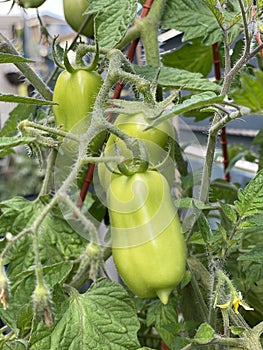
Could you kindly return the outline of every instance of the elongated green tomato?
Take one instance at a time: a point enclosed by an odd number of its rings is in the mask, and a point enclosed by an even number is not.
[[[62,130],[69,131],[78,123],[78,131],[85,132],[88,128],[90,124],[91,118],[90,112],[92,112],[96,97],[103,82],[103,80],[99,74],[93,71],[90,72],[80,68],[72,73],[65,70],[59,76],[56,82],[53,95],[53,101],[58,103],[58,105],[54,105],[53,108],[56,125],[61,127]],[[101,142],[101,135],[98,139],[98,143]],[[98,149],[100,145],[95,145]],[[81,128],[84,130],[79,130]]]
[[[24,8],[37,8],[43,4],[46,0],[16,0],[16,3],[20,6]]]
[[[72,29],[78,32],[78,31],[85,20],[88,16],[88,15],[83,16],[83,14],[88,7],[90,3],[86,0],[63,0],[63,6],[65,19]],[[83,30],[81,33],[82,34],[90,38],[93,38],[94,34],[94,22],[92,18],[87,25]]]
[[[143,140],[147,149],[150,165],[151,166],[155,166],[162,162],[167,157],[167,159],[161,167],[160,171],[167,179],[169,183],[172,183],[174,178],[174,163],[171,157],[167,156],[167,152],[169,151],[169,144],[173,142],[175,136],[173,126],[170,120],[165,121],[156,127],[149,129],[145,131],[145,128],[148,127],[150,122],[143,113],[138,113],[134,114],[119,114],[114,123],[118,128],[129,135],[137,138]],[[111,134],[107,142],[105,149],[105,156],[113,156],[116,152],[128,158],[131,154],[130,150],[126,147],[125,143],[114,135]],[[111,169],[115,170],[116,164],[110,163],[107,168],[104,163],[100,163],[98,167],[98,174],[101,185],[105,188],[108,188],[110,180],[116,177],[111,173]]]
[[[143,173],[138,173],[131,176],[120,175],[111,182],[107,194],[107,200],[111,227],[113,259],[120,276],[133,293],[143,298],[159,297],[163,304],[167,304],[169,295],[181,280],[185,272],[186,258],[186,247],[179,220],[171,198],[169,186],[164,176],[156,171],[149,170]]]

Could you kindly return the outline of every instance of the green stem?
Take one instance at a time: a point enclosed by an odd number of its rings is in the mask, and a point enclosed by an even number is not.
[[[24,75],[27,79],[42,96],[44,98],[47,100],[52,100],[53,93],[50,89],[40,77],[35,72],[27,63],[14,63],[17,67]],[[0,32],[0,37],[2,37],[6,44],[4,48],[6,52],[14,55],[18,55],[19,57],[19,53],[9,40],[7,37],[6,37],[1,33]]]
[[[68,132],[43,125],[39,123],[36,123],[28,120],[24,120],[18,124],[18,129],[22,131],[23,131],[23,128],[32,128],[56,135],[67,138],[74,141],[79,142],[79,138],[78,136]]]
[[[151,8],[147,16],[141,20],[140,26],[141,26],[140,33],[141,31],[141,37],[143,44],[146,57],[146,61],[148,65],[155,67],[160,67],[160,58],[158,38],[158,30],[159,24],[163,14],[166,3],[166,0],[155,0],[152,4]]]
[[[218,124],[220,121],[220,117],[218,113],[215,113],[211,128],[210,127],[207,147],[207,151],[205,159],[204,170],[202,176],[201,187],[200,192],[199,199],[203,201],[207,201],[208,197],[208,193],[209,189],[215,150],[216,146],[216,140],[218,131],[217,128]],[[251,57],[250,49],[251,39],[246,30],[245,35],[245,45],[243,53],[239,60],[235,64],[232,68],[230,67],[229,52],[228,35],[227,30],[223,30],[223,35],[225,51],[225,59],[226,69],[222,87],[220,95],[227,95],[230,89],[231,84],[234,78],[237,73]],[[247,25],[246,14],[243,7],[243,2],[239,0],[239,4],[241,9],[241,13],[244,25]],[[223,121],[226,122],[226,120]]]
[[[82,223],[87,232],[90,234],[90,237],[89,241],[98,243],[98,233],[96,228],[94,224],[89,220],[86,217],[81,211],[71,200],[67,195],[62,192],[60,192],[59,195],[59,199],[65,203],[72,211],[76,216]]]
[[[39,193],[38,198],[48,193],[49,192],[48,190],[51,178],[53,174],[53,169],[56,158],[57,153],[55,149],[51,149],[47,159],[47,166],[45,175],[40,192]]]

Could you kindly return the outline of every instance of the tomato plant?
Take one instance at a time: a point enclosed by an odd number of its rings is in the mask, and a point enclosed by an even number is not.
[[[87,9],[89,5],[88,1],[86,0],[63,0],[64,15],[67,22],[77,33],[78,31],[85,20],[88,16],[83,14]],[[92,18],[87,25],[83,30],[81,33],[82,34],[90,38],[94,37],[94,27],[93,29],[94,23]]]
[[[150,298],[158,296],[163,303],[167,305],[169,295],[182,279],[185,271],[186,257],[186,248],[179,220],[171,198],[169,185],[163,176],[155,171],[147,171],[129,176],[121,175],[114,179],[110,184],[107,195],[112,237],[113,257],[119,273],[127,285],[134,293],[143,298]]]
[[[170,350],[207,348],[211,349],[236,348],[262,350],[263,318],[263,248],[262,227],[263,203],[262,188],[263,178],[262,85],[262,1],[168,0],[141,1],[133,0],[112,1],[108,0],[68,1],[64,0],[65,17],[75,31],[88,19],[84,12],[94,16],[97,37],[90,40],[71,32],[64,37],[65,22],[48,20],[48,29],[38,13],[38,22],[21,19],[10,30],[0,34],[0,63],[15,65],[22,80],[4,74],[3,81],[26,82],[34,87],[34,96],[19,95],[23,89],[12,87],[16,93],[3,92],[6,86],[1,79],[0,108],[11,102],[16,105],[3,122],[1,108],[0,154],[0,347],[4,349],[78,349],[81,343],[85,349]],[[102,149],[96,143],[96,153],[90,147],[95,136],[106,131],[109,137]],[[48,32],[55,35],[53,42],[50,36],[35,39],[39,34]],[[30,60],[24,57],[23,52],[37,54]],[[83,32],[89,39],[93,34],[93,24],[90,32]],[[93,176],[94,167],[99,170],[99,179]],[[76,62],[70,66],[68,52]],[[37,6],[41,2],[31,1],[30,6]],[[240,130],[244,124],[252,130]],[[231,160],[231,149],[236,152]]]

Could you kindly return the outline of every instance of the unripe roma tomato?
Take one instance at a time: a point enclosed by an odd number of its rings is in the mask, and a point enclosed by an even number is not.
[[[82,69],[80,69],[73,72],[64,71],[59,75],[54,88],[53,101],[59,104],[58,105],[54,105],[53,108],[56,125],[60,127],[63,130],[68,132],[78,123],[78,127],[83,129],[78,131],[84,133],[89,127],[91,120],[91,113],[98,93],[103,83],[103,80],[99,74],[93,71],[89,71]],[[104,135],[99,135],[97,139],[98,143],[94,148],[98,149],[103,141]]]
[[[77,32],[81,26],[88,15],[83,16],[83,14],[87,8],[88,8],[89,4],[87,0],[63,0],[63,4],[65,20],[69,24],[71,28]],[[94,22],[92,18],[87,25],[81,33],[82,34],[90,38],[93,38],[94,34]]]
[[[143,173],[138,173],[131,176],[120,175],[111,182],[107,194],[107,199],[111,229],[112,245],[112,253],[115,264],[120,276],[133,293],[143,298],[159,297],[163,304],[167,304],[169,295],[182,279],[185,272],[186,260],[186,245],[181,230],[181,226],[172,199],[169,186],[164,176],[158,172],[149,170]]]
[[[16,0],[16,3],[20,6],[24,8],[37,8],[43,4],[46,0]]]

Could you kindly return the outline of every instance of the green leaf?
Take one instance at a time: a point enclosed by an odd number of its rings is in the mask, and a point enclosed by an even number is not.
[[[165,66],[173,67],[179,69],[186,70],[195,73],[200,73],[206,77],[210,72],[212,68],[213,61],[213,57],[212,48],[208,46],[201,45],[200,40],[194,40],[187,43],[180,48],[170,53],[168,53],[162,56],[162,61]]]
[[[211,45],[221,40],[222,34],[221,30],[218,25],[216,18],[212,14],[210,10],[206,4],[206,0],[186,0],[180,1],[168,0],[167,3],[162,20],[162,27],[165,29],[175,29],[184,32],[183,41],[191,40],[197,38],[202,38],[205,45]]]
[[[0,94],[0,102],[5,102],[18,103],[38,105],[55,105],[56,103],[52,101],[42,100],[37,99],[29,97],[25,97],[17,95],[7,94]]]
[[[217,202],[221,200],[223,200],[227,203],[232,204],[237,198],[238,188],[236,184],[230,183],[223,179],[214,179],[211,184],[210,186],[209,193],[209,200],[212,202]]]
[[[62,318],[58,321],[51,334],[40,339],[31,346],[30,350],[47,350],[54,349],[67,350],[71,349],[88,350],[114,349],[118,350],[137,349],[140,347],[137,337],[137,332],[140,326],[137,317],[135,307],[127,292],[120,284],[105,279],[101,279],[85,293],[80,295],[75,289],[71,291],[70,301],[69,305]]]
[[[207,106],[209,106],[215,103],[219,103],[223,101],[224,96],[217,96],[215,93],[211,92],[203,92],[201,93],[190,96],[192,97],[183,101],[183,102],[176,105],[167,111],[164,112],[159,118],[154,120],[151,124],[150,126],[153,127],[159,124],[163,121],[171,118],[172,116],[184,113],[184,112],[192,110],[197,108],[201,108]]]
[[[262,204],[263,198],[263,171],[259,171],[255,178],[250,181],[244,189],[239,189],[238,194],[238,199],[235,203],[239,214],[242,220],[247,218],[252,215],[259,214],[263,212]]]
[[[224,214],[229,221],[233,224],[235,224],[237,220],[237,216],[236,212],[233,208],[233,207],[227,204],[221,203],[220,204],[221,208]]]
[[[5,63],[20,63],[18,62],[31,63],[35,61],[30,60],[20,56],[16,55],[14,55],[6,53],[0,53],[0,64]]]
[[[263,247],[257,247],[250,250],[250,251],[239,256],[237,260],[242,261],[257,263],[263,265]]]
[[[176,302],[175,298],[170,298],[168,304],[164,305],[158,300],[151,304],[147,312],[147,316],[146,320],[147,326],[154,325],[164,342],[169,346],[170,346],[175,336],[174,331],[178,323],[178,316],[176,310]]]
[[[9,304],[7,310],[0,309],[0,315],[4,322],[10,326],[13,330],[20,329],[21,336],[25,330],[29,330],[31,326],[33,313],[32,306],[32,296],[36,283],[35,271],[33,265],[16,276],[10,276],[9,272],[9,267],[7,270],[7,274],[10,278],[11,290]],[[44,279],[47,285],[52,291],[55,286],[62,283],[70,272],[72,268],[72,263],[68,262],[62,262],[49,266],[43,267],[43,271]]]
[[[5,343],[3,347],[0,348],[3,350],[26,350],[28,349],[28,345],[27,342],[21,339],[19,339]]]
[[[235,335],[241,335],[245,330],[245,328],[244,327],[236,326],[231,326],[229,327],[232,334]]]
[[[234,103],[250,108],[251,112],[261,114],[263,114],[263,72],[259,70],[254,70],[254,76],[246,73],[241,74],[240,79],[242,88],[233,92]]]
[[[124,35],[129,25],[134,18],[136,14],[137,8],[137,0],[120,0],[117,2],[110,0],[106,0],[102,1],[91,1],[85,13],[90,14],[96,13],[95,23],[97,30],[97,39],[100,46],[104,47],[113,48],[121,39]]]
[[[195,335],[194,340],[199,344],[206,344],[210,342],[214,337],[215,332],[213,328],[207,323],[202,323],[199,327]]]
[[[213,237],[212,231],[210,227],[210,225],[206,217],[203,212],[196,208],[195,207],[195,211],[197,216],[197,222],[199,230],[203,238],[203,239],[206,243],[210,243]]]
[[[183,41],[191,40],[197,38],[201,38],[203,43],[209,47],[213,44],[222,40],[222,29],[219,27],[224,23],[229,29],[229,39],[231,43],[243,30],[242,23],[240,20],[240,8],[237,1],[225,2],[222,8],[223,14],[214,6],[215,0],[184,0],[180,1],[168,0],[167,3],[162,20],[162,25],[164,29],[175,29],[184,32]]]
[[[174,88],[193,91],[210,91],[219,92],[220,90],[220,86],[210,81],[205,78],[199,73],[195,73],[187,71],[187,70],[169,67],[165,67],[157,68],[149,66],[134,66],[135,72],[142,77],[151,81],[155,79],[158,75],[158,84],[165,87]]]
[[[77,259],[84,249],[87,241],[75,232],[63,217],[59,209],[55,207],[45,219],[42,225],[39,237],[39,246],[41,258],[43,264],[51,265],[66,260],[73,260]],[[0,208],[2,211],[0,218],[0,235],[4,237],[8,231],[13,235],[17,235],[24,229],[32,224],[41,211],[43,211],[44,205],[38,201],[36,202],[31,202],[19,197],[0,203]],[[6,263],[10,263],[8,273],[15,276],[23,271],[28,269],[33,263],[34,259],[32,249],[32,239],[30,234],[17,241],[10,251],[8,255]],[[0,248],[4,247],[7,242],[4,239],[1,243]]]
[[[0,137],[5,136],[13,136],[17,135],[17,126],[19,122],[25,119],[31,119],[31,115],[33,115],[35,111],[36,107],[35,105],[30,105],[20,104],[14,108],[9,114],[9,118],[8,118],[0,132]]]

